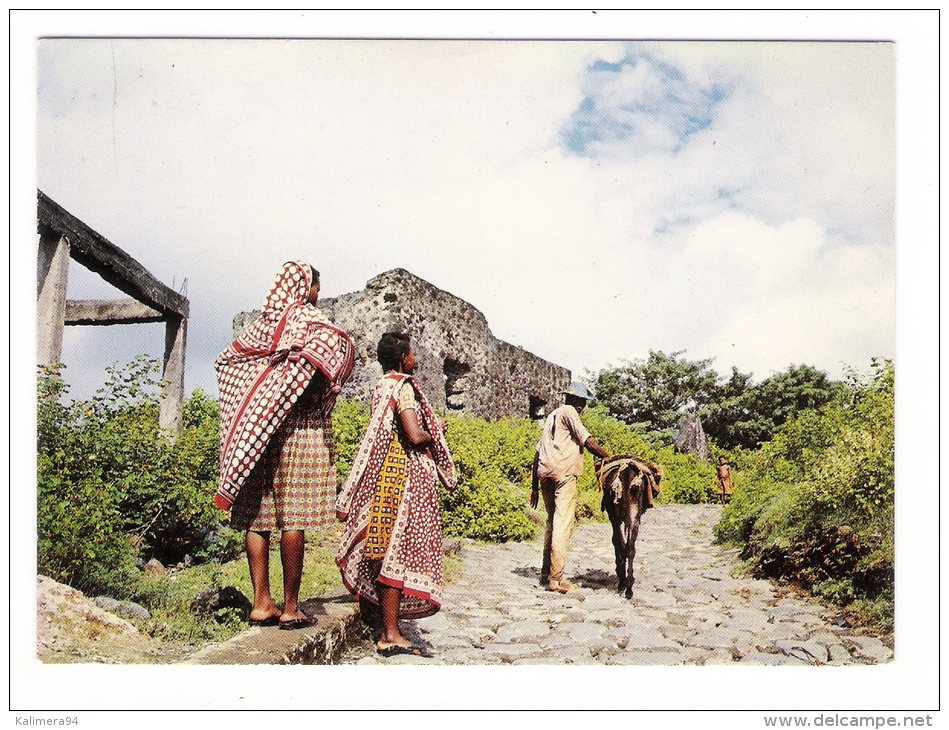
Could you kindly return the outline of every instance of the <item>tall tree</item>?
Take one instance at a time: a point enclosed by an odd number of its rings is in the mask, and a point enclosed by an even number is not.
[[[593,381],[597,402],[605,405],[612,416],[631,425],[642,425],[654,430],[675,428],[684,415],[696,413],[718,395],[718,375],[711,367],[712,359],[690,361],[681,357],[684,351],[678,351],[667,355],[661,351],[650,350],[648,358],[631,361],[624,360],[624,365],[602,369]]]
[[[733,377],[721,387],[718,397],[708,404],[700,413],[706,433],[719,446],[725,448],[755,448],[762,443],[770,440],[779,427],[801,411],[819,408],[835,399],[843,393],[845,384],[830,379],[825,373],[807,365],[792,365],[786,371],[774,375],[755,385],[750,385],[748,377],[733,370]]]
[[[651,350],[648,358],[624,362],[621,366],[604,368],[591,382],[597,394],[597,402],[605,405],[612,416],[629,424],[655,431],[676,428],[685,415],[699,415],[706,435],[722,448],[753,448],[770,439],[779,427],[795,414],[808,409],[817,409],[839,397],[845,388],[843,383],[831,380],[825,373],[807,365],[795,365],[756,384],[751,384],[751,376],[733,367],[729,377],[723,378],[711,368],[712,359],[690,361],[682,357],[684,350],[668,354]]]
[[[754,448],[765,441],[769,441],[780,426],[797,414],[805,410],[818,409],[843,395],[846,386],[841,382],[831,380],[826,373],[808,365],[791,365],[786,371],[776,374],[749,388],[735,398],[730,399],[724,398],[709,409],[707,419],[710,423],[706,430],[721,446],[728,448],[739,446],[746,448]],[[716,409],[720,411],[717,418],[715,414]]]

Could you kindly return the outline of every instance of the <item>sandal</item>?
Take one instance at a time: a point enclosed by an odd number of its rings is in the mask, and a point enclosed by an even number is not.
[[[377,644],[377,653],[384,657],[388,658],[399,655],[411,655],[429,658],[433,657],[433,653],[426,647],[419,645],[415,645],[405,646],[397,644],[393,644],[385,645]]]
[[[549,591],[563,593],[567,593],[578,589],[578,586],[575,585],[563,580],[559,581],[552,580],[548,582],[547,590]]]
[[[303,618],[299,618],[286,621],[278,621],[280,630],[294,630],[307,628],[315,624],[315,619],[308,617]]]
[[[279,622],[279,614],[275,614],[263,619],[248,619],[249,626],[268,627],[276,626]]]

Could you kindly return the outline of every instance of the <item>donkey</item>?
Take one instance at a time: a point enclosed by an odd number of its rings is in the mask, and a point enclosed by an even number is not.
[[[598,471],[598,478],[602,491],[601,509],[607,513],[612,527],[616,572],[618,580],[618,592],[625,592],[625,598],[632,599],[632,588],[635,581],[633,561],[635,556],[635,545],[643,512],[653,506],[654,497],[658,494],[663,471],[658,465],[629,455],[616,455],[601,462]]]

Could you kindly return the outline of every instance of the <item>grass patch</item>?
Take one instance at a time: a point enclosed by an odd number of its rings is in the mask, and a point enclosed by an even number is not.
[[[247,629],[246,617],[236,609],[222,609],[215,615],[195,613],[190,607],[195,597],[206,586],[221,588],[233,586],[251,600],[253,593],[245,555],[224,564],[205,564],[160,575],[141,575],[133,589],[131,599],[149,609],[152,618],[145,620],[130,619],[141,631],[164,643],[178,646],[182,651],[208,643],[222,643]],[[321,533],[308,533],[300,595],[301,601],[321,596],[334,589],[342,587],[339,571],[335,563],[335,555],[342,536],[343,525],[336,524]],[[283,586],[278,537],[272,537],[270,553],[270,578],[272,595],[278,604],[282,603]],[[446,584],[456,580],[463,572],[463,563],[457,555],[447,553],[444,557],[443,570]]]
[[[463,572],[463,563],[455,554],[445,554],[443,564],[443,576],[446,584],[450,583],[457,579]]]
[[[149,620],[132,620],[145,633],[164,642],[194,646],[212,642],[223,642],[248,628],[245,619],[237,609],[223,609],[214,616],[192,612],[191,604],[197,594],[208,585],[223,588],[231,585],[251,600],[253,595],[246,559],[242,554],[238,559],[222,564],[209,563],[160,575],[142,575],[132,589],[132,599],[147,608],[152,616]],[[331,589],[341,587],[339,572],[335,564],[335,553],[341,537],[342,525],[335,525],[323,532],[308,533],[300,595],[301,600],[321,596]],[[271,592],[278,604],[282,603],[283,586],[278,536],[271,540],[270,561]]]

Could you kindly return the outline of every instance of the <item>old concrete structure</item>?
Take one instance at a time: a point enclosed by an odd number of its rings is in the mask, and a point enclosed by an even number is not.
[[[137,261],[38,190],[37,363],[42,366],[54,365],[61,360],[64,325],[105,325],[165,322],[166,330],[159,423],[161,429],[172,436],[180,429],[182,418],[186,337],[189,303],[185,294],[174,291],[158,280]],[[116,300],[66,301],[69,259],[85,267],[130,297]]]
[[[371,278],[363,291],[320,300],[318,305],[330,320],[350,334],[357,348],[356,368],[342,395],[368,400],[375,384],[382,372],[374,354],[379,338],[386,331],[401,330],[411,335],[419,364],[415,377],[434,407],[492,419],[508,416],[538,418],[562,402],[561,392],[571,381],[570,371],[494,337],[483,314],[472,305],[401,268]],[[257,311],[239,314],[234,323],[236,333],[252,321]]]

